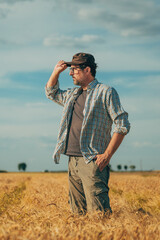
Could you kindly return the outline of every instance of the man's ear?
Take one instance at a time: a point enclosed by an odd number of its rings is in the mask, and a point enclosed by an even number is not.
[[[90,73],[91,72],[91,68],[87,66],[85,69],[86,73]]]

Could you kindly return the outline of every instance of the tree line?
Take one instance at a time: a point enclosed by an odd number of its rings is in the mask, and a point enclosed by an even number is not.
[[[136,166],[134,165],[127,166],[127,165],[122,166],[121,164],[117,165],[117,168],[119,171],[123,169],[123,167],[125,171],[127,171],[129,167],[130,169],[131,170],[135,170],[136,168]]]
[[[119,171],[123,169],[126,171],[130,168],[131,171],[133,171],[137,168],[136,167],[135,165],[126,166],[128,165],[121,166],[123,165],[119,164],[118,163],[117,168]],[[21,171],[26,171],[27,165],[25,162],[21,162],[23,163],[19,163],[18,166],[18,170],[20,171],[23,170]],[[109,163],[109,166],[111,170],[112,171],[113,171],[111,166]],[[47,173],[47,170],[46,171]]]

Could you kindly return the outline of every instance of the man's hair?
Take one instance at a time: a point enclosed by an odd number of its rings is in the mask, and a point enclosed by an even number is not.
[[[82,70],[86,68],[86,67],[90,67],[91,69],[91,73],[94,78],[96,75],[97,64],[95,63],[91,65],[87,64],[85,64],[79,65]]]

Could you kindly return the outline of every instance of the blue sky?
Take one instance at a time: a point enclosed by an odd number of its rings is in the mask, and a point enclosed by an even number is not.
[[[120,147],[111,160],[111,165],[115,169],[118,164],[127,165],[135,164],[137,170],[160,170],[160,163],[159,159],[160,153],[160,78],[160,2],[155,0],[137,0],[133,1],[127,0],[96,0],[62,0],[56,1],[52,0],[0,0],[0,117],[0,169],[11,171],[17,171],[18,162],[27,162],[27,171],[62,170],[67,170],[67,157],[62,156],[59,165],[55,165],[52,159],[52,155],[56,142],[62,110],[60,106],[46,99],[44,92],[44,87],[57,61],[63,59],[69,61],[75,53],[82,51],[92,53],[95,57],[98,67],[97,80],[113,87],[118,91],[123,107],[129,114],[129,119],[131,123],[131,130]],[[61,88],[73,87],[72,80],[67,69],[60,77],[60,84]]]

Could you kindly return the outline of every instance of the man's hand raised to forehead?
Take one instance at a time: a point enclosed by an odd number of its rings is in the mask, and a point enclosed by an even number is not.
[[[56,65],[49,79],[49,81],[48,81],[46,86],[48,87],[52,87],[57,83],[58,79],[60,73],[64,71],[67,67],[67,64],[64,64],[66,63],[62,60],[60,60]]]
[[[59,74],[64,71],[67,67],[67,66],[63,60],[60,60],[56,65],[53,71],[53,73],[58,74]]]

